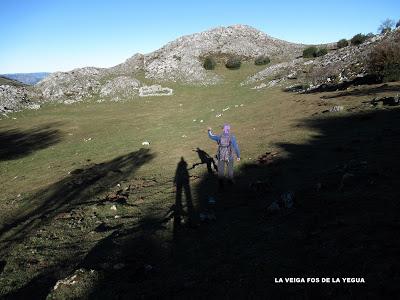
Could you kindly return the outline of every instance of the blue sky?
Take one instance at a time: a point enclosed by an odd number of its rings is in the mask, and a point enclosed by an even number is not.
[[[2,1],[0,7],[0,73],[32,72],[47,71],[65,71],[84,66],[110,67],[124,61],[135,53],[147,53],[157,49],[166,43],[182,35],[206,30],[213,27],[237,24],[247,24],[263,31],[271,36],[293,42],[315,44],[336,41],[342,38],[350,38],[357,33],[377,32],[378,25],[386,18],[400,20],[400,0],[374,0],[356,1],[352,0],[310,1],[252,1],[220,1],[216,0],[190,1],[129,1],[115,0],[103,1],[99,0],[43,1],[26,0],[16,1]]]

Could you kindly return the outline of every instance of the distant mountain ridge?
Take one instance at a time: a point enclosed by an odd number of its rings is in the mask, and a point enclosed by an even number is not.
[[[1,74],[1,76],[11,79],[16,80],[22,83],[30,85],[33,85],[37,83],[52,73],[46,72],[36,72],[34,73],[19,73],[5,74]]]
[[[21,82],[4,76],[0,75],[0,85],[7,85],[12,86],[21,87],[25,86],[25,84]]]

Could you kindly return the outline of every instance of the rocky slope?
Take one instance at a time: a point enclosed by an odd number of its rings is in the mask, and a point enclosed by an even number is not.
[[[265,88],[277,85],[284,86],[290,88],[298,85],[309,86],[309,91],[318,88],[322,85],[335,85],[352,81],[363,82],[362,78],[366,78],[368,74],[367,65],[367,59],[372,49],[380,43],[386,40],[391,40],[400,33],[399,28],[393,32],[387,34],[379,35],[370,38],[360,45],[356,46],[349,46],[339,49],[331,49],[326,55],[312,59],[306,59],[300,58],[269,66],[256,74],[252,75],[240,84],[244,86],[251,86],[255,89]]]
[[[35,101],[39,96],[35,90],[28,87],[11,85],[7,84],[8,85],[0,85],[0,113],[3,115],[7,115],[7,113],[17,111],[25,108],[32,109],[37,109],[41,106]]]

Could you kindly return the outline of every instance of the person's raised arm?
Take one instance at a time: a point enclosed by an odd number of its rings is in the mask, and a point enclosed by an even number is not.
[[[220,137],[216,135],[212,134],[212,131],[210,127],[207,129],[209,138],[217,142],[219,142]]]

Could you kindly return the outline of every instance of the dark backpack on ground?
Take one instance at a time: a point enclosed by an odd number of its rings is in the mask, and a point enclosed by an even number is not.
[[[230,160],[232,156],[231,137],[229,134],[222,134],[220,138],[217,157],[218,159],[219,160],[224,161],[228,161]]]

